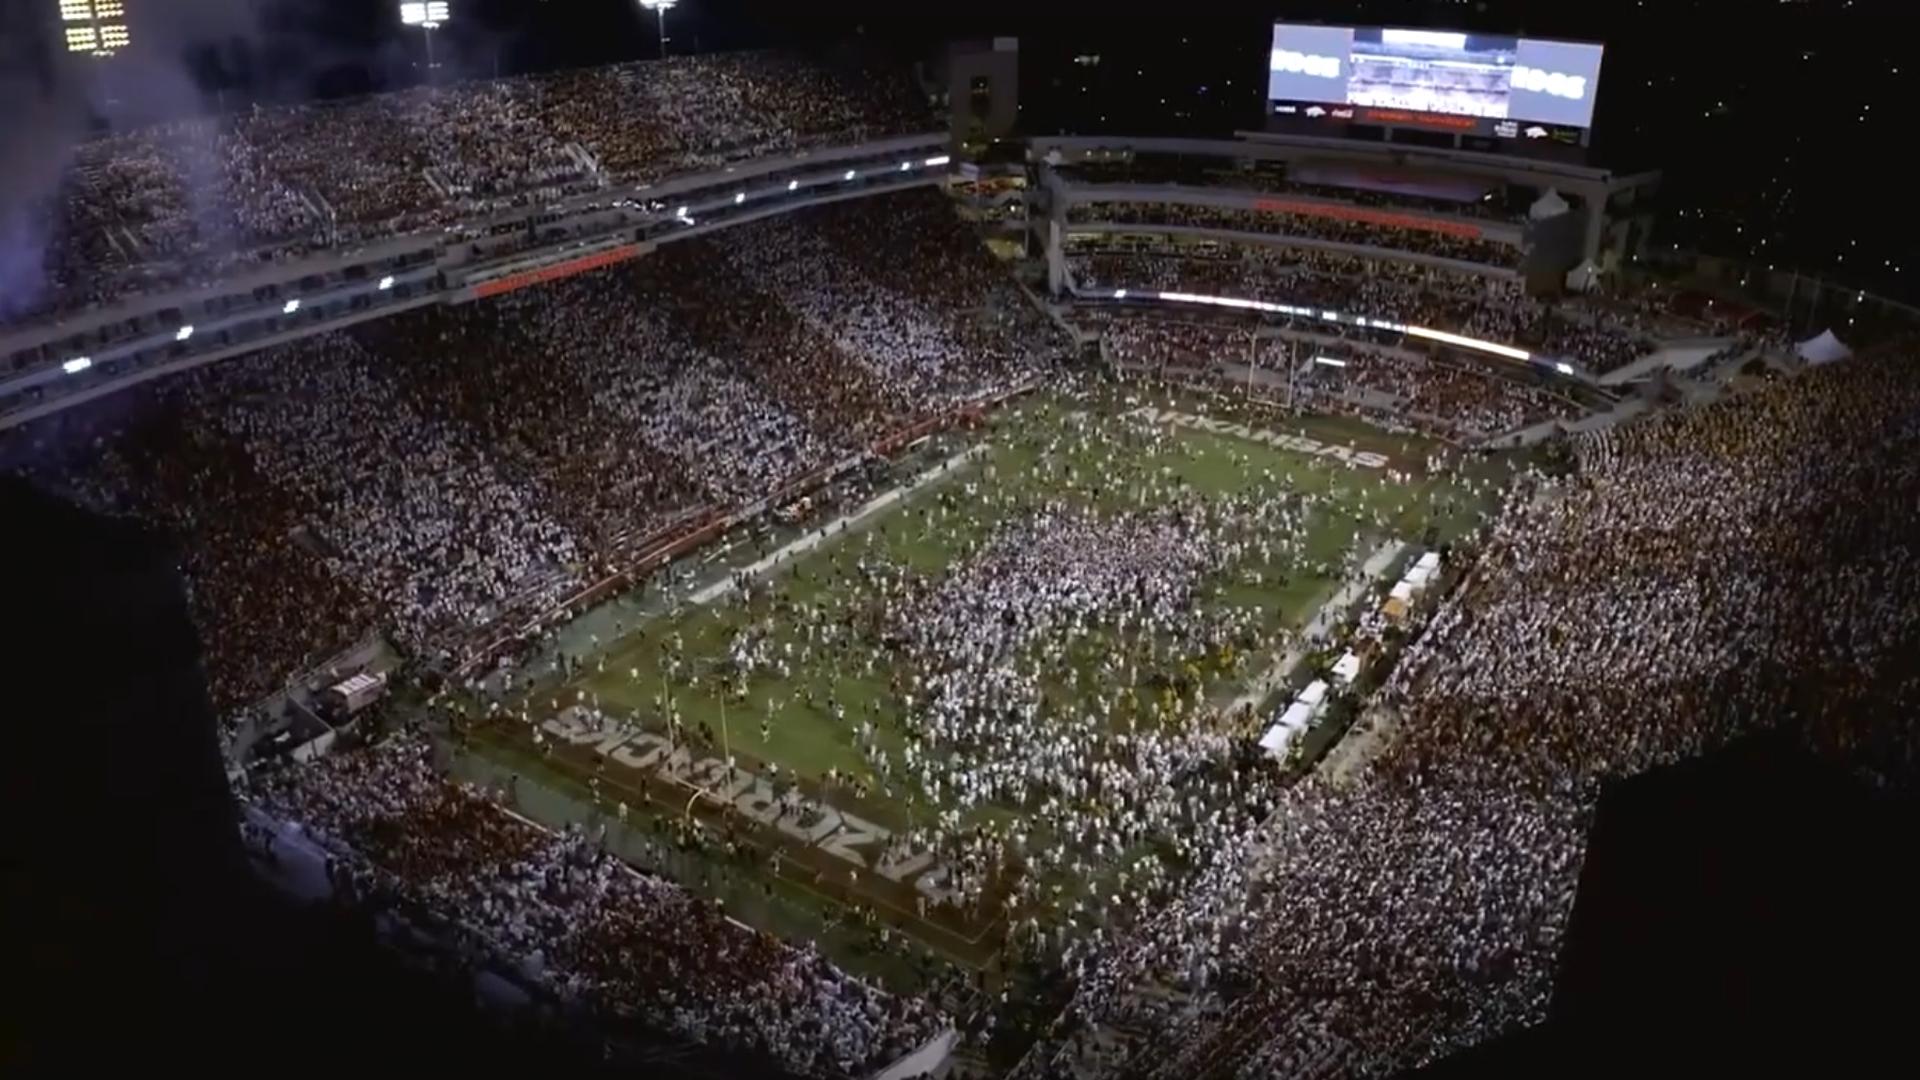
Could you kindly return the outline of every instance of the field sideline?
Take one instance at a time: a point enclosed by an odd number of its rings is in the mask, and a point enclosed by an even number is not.
[[[803,642],[801,626],[781,614],[800,609],[834,620],[864,620],[875,605],[860,583],[868,564],[935,578],[965,563],[997,526],[1048,500],[1076,501],[1093,514],[1124,513],[1160,484],[1176,482],[1195,499],[1232,500],[1274,488],[1318,497],[1297,565],[1243,563],[1212,584],[1207,602],[1255,613],[1266,636],[1301,627],[1334,593],[1348,562],[1386,542],[1450,537],[1466,526],[1478,505],[1457,482],[1426,476],[1426,458],[1439,447],[1339,419],[1278,417],[1251,403],[1164,391],[1148,397],[1115,395],[1091,404],[1042,397],[998,414],[961,460],[840,526],[805,540],[765,575],[752,611],[714,587],[684,591],[667,611],[621,623],[626,633],[567,649],[574,665],[565,676],[545,681],[517,704],[542,730],[517,721],[478,725],[468,734],[474,749],[516,769],[589,792],[597,801],[665,822],[701,824],[707,844],[725,849],[746,874],[828,911],[849,904],[949,960],[980,969],[992,963],[1014,914],[996,887],[972,905],[951,894],[947,869],[928,852],[889,851],[889,839],[953,807],[897,774],[876,772],[874,751],[895,762],[912,738],[896,701],[898,669],[879,647],[793,662],[785,677],[758,670],[744,681],[723,663],[738,635],[752,624],[781,647]],[[1223,704],[1269,668],[1282,649],[1270,647],[1230,656],[1190,658],[1184,665],[1198,698]],[[1169,439],[1129,441],[1084,434],[1086,426],[1123,426],[1120,415],[1149,407]],[[1157,723],[1159,684],[1112,688],[1126,697],[1132,723]],[[970,817],[1026,821],[1027,808],[994,804],[973,808]],[[1062,697],[1091,693],[1090,670],[1062,674]],[[779,805],[789,787],[806,796],[802,813]],[[730,569],[757,562],[753,545],[742,545]],[[857,747],[856,722],[873,723],[867,752]],[[1098,882],[1067,882],[1063,899]],[[671,710],[681,717],[677,735],[665,718]]]

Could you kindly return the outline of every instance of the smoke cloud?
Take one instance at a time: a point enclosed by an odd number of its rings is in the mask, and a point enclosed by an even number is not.
[[[45,295],[46,251],[52,232],[52,217],[70,149],[85,134],[86,108],[82,97],[45,85],[38,72],[17,64],[0,69],[0,102],[6,102],[6,120],[0,124],[0,318],[12,317],[36,304]]]

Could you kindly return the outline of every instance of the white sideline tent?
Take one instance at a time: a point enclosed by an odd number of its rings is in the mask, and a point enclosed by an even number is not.
[[[1343,684],[1350,684],[1356,679],[1362,668],[1362,660],[1353,651],[1349,650],[1333,665],[1332,672]]]
[[[1528,218],[1534,221],[1544,221],[1568,212],[1571,204],[1554,189],[1549,189],[1529,207]]]
[[[1841,341],[1829,328],[1813,338],[1795,345],[1795,354],[1808,364],[1825,364],[1845,359],[1852,355],[1852,350]]]
[[[1284,758],[1294,737],[1300,729],[1277,724],[1269,729],[1259,741],[1259,746],[1273,756]]]

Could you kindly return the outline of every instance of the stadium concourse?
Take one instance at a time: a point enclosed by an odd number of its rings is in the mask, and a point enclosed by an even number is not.
[[[1200,781],[1235,793],[1235,810],[1197,816],[1168,761],[1053,758],[1055,796],[1135,837],[1182,822],[1189,872],[1136,881],[1073,934],[1028,942],[1031,960],[1069,975],[1072,1001],[1059,1023],[1029,1024],[1015,1007],[950,1017],[938,1003],[847,976],[807,943],[774,941],[664,878],[627,871],[582,832],[554,836],[436,769],[430,735],[411,724],[381,742],[249,778],[247,798],[333,857],[336,875],[467,928],[544,991],[695,1040],[762,1053],[803,1075],[864,1076],[957,1022],[984,1044],[1033,1042],[1020,1076],[1383,1075],[1541,1016],[1598,781],[1710,748],[1759,723],[1785,727],[1818,749],[1896,779],[1912,771],[1915,636],[1916,392],[1900,344],[1571,442],[1571,475],[1538,472],[1452,553],[1468,583],[1412,626],[1408,650],[1372,704],[1394,718],[1377,758],[1348,782],[1288,781],[1244,746],[1211,739]],[[792,480],[953,415],[964,402],[1036,381],[1071,396],[1085,381],[1061,369],[1070,344],[935,195],[915,192],[813,209],[670,245],[637,263],[466,306],[437,308],[299,341],[91,402],[8,434],[4,462],[91,505],[157,520],[184,535],[214,700],[232,718],[375,626],[425,666],[455,667],[478,642],[625,566],[635,541],[768,496]],[[135,256],[174,255],[166,275],[205,276],[236,237],[337,244],[612,173],[629,178],[911,123],[904,105],[850,103],[824,75],[774,56],[678,60],[308,112],[258,113],[225,128],[124,136],[87,148],[58,233],[69,285],[139,288]],[[1652,333],[1633,315],[1525,301],[1484,278],[1284,249],[1215,264],[1148,251],[1076,262],[1093,280],[1259,291],[1270,279],[1317,303],[1529,344],[1608,368]],[[1405,358],[1392,343],[1353,339],[1284,404],[1337,409],[1342,389],[1376,390],[1367,418],[1469,444],[1509,426],[1571,416],[1576,404],[1454,357]],[[1028,583],[1033,566],[1108,555],[1102,530],[1070,527],[1010,556],[1022,575],[954,575],[941,622],[1005,617],[1011,587],[1046,621],[1074,622],[1092,591],[1171,601],[1154,566],[1128,584]],[[1127,311],[1088,316],[1116,368],[1194,369],[1290,351],[1244,326]],[[183,152],[225,176],[218,237],[180,195]],[[924,759],[916,767],[948,785],[976,782]],[[323,200],[344,227],[317,228]]]

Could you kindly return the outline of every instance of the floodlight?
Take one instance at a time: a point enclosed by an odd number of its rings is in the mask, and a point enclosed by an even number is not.
[[[180,327],[176,334],[176,341],[183,342],[189,339],[192,335],[194,331],[194,327],[190,325]]]
[[[787,186],[787,191],[796,191],[799,186],[799,182],[796,180],[790,180]]]
[[[406,2],[399,5],[400,17],[403,25],[416,26],[432,29],[450,20],[450,6],[447,0],[428,0],[428,2]]]
[[[433,32],[450,20],[450,3],[446,0],[426,0],[426,2],[403,2],[398,6],[402,25],[419,27],[422,31],[425,44],[427,70],[429,79],[436,65],[433,52]]]
[[[89,357],[82,356],[67,361],[62,364],[62,368],[65,373],[70,375],[82,372],[90,368],[93,362]]]
[[[657,23],[660,55],[663,59],[668,55],[667,48],[669,39],[666,32],[665,23],[666,13],[678,5],[679,0],[638,0],[641,7],[653,12]]]
[[[735,205],[743,204],[746,200],[746,194],[743,192],[737,192],[734,197],[733,201]]]
[[[59,20],[63,25],[63,35],[66,51],[71,54],[89,54],[103,57],[112,55],[130,44],[129,28],[123,21],[126,15],[124,0],[60,0],[58,7]]]
[[[380,290],[388,290],[392,288],[394,284],[394,278],[391,276],[385,276],[378,281],[377,288]]]
[[[844,175],[843,180],[850,181],[856,179],[857,174],[855,170],[849,169]]]
[[[283,314],[293,314],[300,308],[301,301],[297,298],[287,300],[283,307]]]

